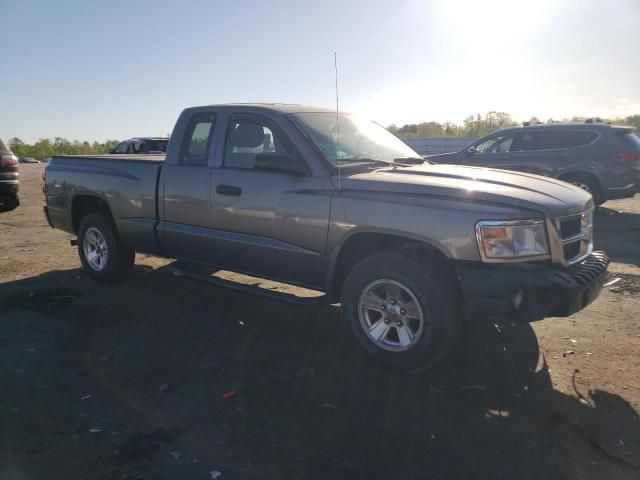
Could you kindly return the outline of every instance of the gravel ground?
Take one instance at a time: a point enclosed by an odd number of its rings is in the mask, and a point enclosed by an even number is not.
[[[0,216],[0,478],[9,480],[36,479],[209,479],[214,469],[222,474],[219,478],[392,479],[639,479],[640,467],[640,198],[608,202],[595,214],[596,246],[611,255],[610,280],[621,278],[585,310],[567,319],[551,318],[531,325],[498,327],[480,322],[469,325],[454,357],[431,373],[406,376],[387,373],[362,361],[346,344],[340,332],[338,307],[289,306],[170,276],[167,261],[139,254],[132,279],[115,286],[96,285],[84,275],[70,236],[47,226],[41,210],[41,165],[21,165],[22,206]]]

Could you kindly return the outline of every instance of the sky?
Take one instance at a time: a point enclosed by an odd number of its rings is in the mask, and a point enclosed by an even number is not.
[[[180,111],[190,106],[232,102],[280,102],[335,107],[334,50],[337,54],[340,110],[358,112],[385,125],[447,120],[460,123],[467,115],[495,110],[507,112],[516,120],[598,116],[610,118],[640,113],[640,0],[352,0],[297,1],[197,0],[109,0],[0,0],[0,138],[19,137],[28,142],[55,136],[89,141],[169,134]]]

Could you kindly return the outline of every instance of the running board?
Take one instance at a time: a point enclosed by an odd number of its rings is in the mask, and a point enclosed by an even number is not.
[[[188,264],[182,264],[182,262],[176,262],[168,267],[170,273],[177,277],[186,277],[216,286],[230,289],[238,292],[261,297],[271,300],[292,304],[301,305],[324,305],[329,304],[328,295],[323,295],[315,297],[301,297],[293,294],[266,289],[258,286],[241,283],[206,274],[201,274],[190,270]]]

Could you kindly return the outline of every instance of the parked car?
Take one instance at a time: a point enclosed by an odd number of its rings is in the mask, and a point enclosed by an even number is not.
[[[141,138],[131,138],[120,143],[108,152],[111,154],[161,154],[165,153],[169,142],[168,138],[139,137]]]
[[[482,138],[459,152],[429,156],[428,160],[440,163],[459,164],[521,171],[557,178],[575,185],[589,192],[594,198],[596,205],[600,205],[607,200],[632,196],[640,189],[640,140],[632,127],[618,126],[601,123],[568,123],[564,124],[540,124],[502,129]]]
[[[606,254],[593,251],[592,222],[593,200],[590,194],[568,183],[536,175],[461,166],[423,164],[417,153],[379,125],[349,114],[303,106],[254,104],[209,106],[185,109],[178,120],[165,156],[55,156],[45,170],[46,217],[52,226],[75,235],[80,259],[87,275],[100,282],[122,280],[133,265],[136,251],[179,259],[176,273],[254,293],[260,289],[211,277],[198,264],[286,282],[326,293],[318,301],[341,304],[345,334],[373,358],[392,368],[414,370],[429,367],[443,357],[455,343],[465,318],[529,322],[549,316],[567,316],[587,306],[600,292],[609,263]],[[302,301],[282,293],[260,291],[265,297]]]
[[[18,159],[0,138],[0,212],[5,212],[13,210],[19,206],[19,195],[18,197],[19,186]]]

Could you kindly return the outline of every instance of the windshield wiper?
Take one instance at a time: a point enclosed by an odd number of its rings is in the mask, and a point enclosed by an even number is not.
[[[380,164],[381,165],[392,166],[397,165],[396,163],[389,161],[382,160],[378,159],[374,159],[369,157],[351,157],[349,158],[337,159],[338,164],[343,162],[364,163]]]
[[[412,165],[423,164],[425,161],[425,159],[418,157],[403,157],[399,158],[395,158],[393,162],[397,164]]]

